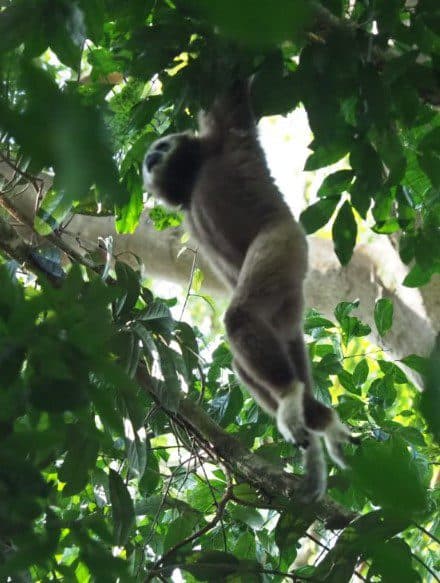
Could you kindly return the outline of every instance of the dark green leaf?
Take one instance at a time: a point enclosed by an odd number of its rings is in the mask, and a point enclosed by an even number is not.
[[[428,176],[435,188],[440,188],[440,127],[437,127],[427,134],[421,141],[419,145],[419,150],[418,161],[421,167]]]
[[[344,301],[339,303],[336,307],[334,313],[336,318],[341,325],[345,318],[355,309],[359,306],[359,300],[355,300],[354,302],[348,302]]]
[[[326,198],[320,200],[307,208],[301,213],[300,220],[307,234],[313,233],[325,225],[330,219],[338,203],[338,198]]]
[[[245,524],[251,528],[255,530],[259,530],[264,523],[264,519],[258,510],[249,506],[233,505],[231,504],[228,508],[231,515],[234,519]]]
[[[221,581],[225,581],[228,576],[238,572],[240,561],[231,554],[219,551],[196,551],[185,556],[182,568],[192,574],[200,580],[217,582]]]
[[[387,298],[382,298],[376,302],[374,312],[374,317],[376,326],[379,333],[382,337],[389,331],[392,325],[393,317],[393,305],[392,301]]]
[[[356,386],[360,386],[364,384],[368,377],[369,372],[368,361],[364,358],[357,364],[353,372],[353,379],[356,385]]]
[[[425,389],[422,394],[420,408],[428,424],[429,429],[432,433],[439,444],[440,442],[440,345],[438,340],[430,357],[425,382]]]
[[[256,74],[251,86],[252,96],[252,105],[257,118],[270,115],[283,115],[293,110],[298,104],[300,98],[299,89],[299,81],[295,73],[287,75],[283,69],[283,59],[281,51],[277,51],[274,55],[270,55]],[[272,89],[268,96],[267,88],[269,85]]]
[[[370,541],[368,544],[369,548],[368,553],[372,558],[372,563],[368,571],[368,578],[375,578],[379,576],[382,581],[390,581],[397,580],[402,583],[421,583],[422,580],[419,573],[415,569],[413,565],[411,549],[405,541],[399,538],[394,538],[384,542]]]
[[[339,210],[332,229],[332,233],[336,255],[337,255],[342,265],[346,265],[350,261],[356,241],[357,233],[357,227],[352,208],[346,200]]]
[[[415,264],[410,271],[403,281],[403,285],[410,287],[420,287],[427,284],[430,280],[432,275],[432,271],[423,269],[417,264]]]
[[[250,532],[244,532],[239,538],[234,548],[234,555],[241,559],[247,559],[251,558],[255,559],[256,553],[256,548],[255,535]]]
[[[422,375],[426,375],[428,370],[429,362],[426,358],[413,354],[401,359],[401,362],[410,368]]]
[[[99,443],[97,437],[92,431],[90,427],[83,427],[78,424],[69,426],[67,437],[67,453],[63,463],[58,473],[60,481],[67,482],[62,494],[69,496],[76,494],[84,488],[87,482],[89,472],[95,465],[98,453]]]
[[[354,478],[361,488],[365,490],[373,503],[393,511],[397,516],[409,517],[415,512],[422,510],[426,504],[426,492],[420,480],[419,474],[405,443],[397,437],[391,437],[388,441],[380,443],[369,440],[363,442],[362,447],[357,449],[355,456],[351,460]],[[396,489],[396,484],[405,485]]]
[[[334,328],[336,324],[321,316],[312,314],[307,316],[304,325],[304,332],[309,333],[315,328]]]
[[[109,476],[110,498],[112,507],[114,530],[114,544],[121,546],[125,544],[129,537],[135,521],[135,516],[133,502],[126,486],[118,473],[110,468]]]
[[[354,174],[352,170],[340,170],[326,177],[323,181],[319,189],[317,194],[319,198],[330,197],[334,197],[339,196],[343,193],[348,190],[351,183],[353,179]]]
[[[394,386],[392,378],[386,376],[381,378],[375,379],[372,383],[369,389],[368,394],[371,399],[372,403],[388,408],[392,406],[397,396],[397,392]]]
[[[310,6],[303,0],[298,0],[293,4],[285,0],[280,0],[276,5],[267,0],[262,0],[257,4],[251,0],[243,0],[239,8],[233,0],[224,0],[221,4],[211,3],[203,7],[203,11],[211,22],[219,27],[223,34],[238,40],[243,43],[253,46],[275,45],[282,41],[294,39],[307,26],[310,15]]]
[[[304,536],[308,527],[307,520],[310,515],[310,509],[303,509],[302,512],[296,512],[295,504],[293,507],[282,513],[275,529],[275,540],[280,551],[280,555],[288,562],[292,563],[297,555],[297,550],[296,546],[300,538]]]
[[[387,376],[392,377],[394,382],[398,384],[404,384],[409,382],[404,372],[397,365],[392,362],[386,361],[378,358],[377,362],[380,368]]]
[[[139,488],[144,496],[149,496],[155,491],[161,480],[161,478],[158,460],[157,459],[153,452],[149,452],[147,459],[147,466],[141,479],[139,483]]]
[[[121,318],[128,317],[138,298],[140,293],[140,281],[139,274],[137,273],[125,263],[120,262],[116,262],[115,267],[118,284],[120,286],[122,293],[117,303],[116,311],[116,315]]]
[[[360,392],[356,386],[354,380],[353,375],[349,373],[349,372],[345,370],[341,370],[338,374],[338,378],[343,387],[349,392],[359,394]]]
[[[168,551],[177,544],[192,534],[194,528],[199,518],[193,514],[185,513],[167,525],[167,529],[163,544],[164,546],[164,552]]]

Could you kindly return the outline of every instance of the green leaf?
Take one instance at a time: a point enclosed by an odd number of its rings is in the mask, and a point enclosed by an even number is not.
[[[286,0],[280,0],[275,4],[267,0],[261,0],[257,4],[251,0],[242,0],[240,7],[232,0],[224,0],[221,4],[214,3],[202,4],[200,10],[210,22],[219,28],[222,34],[237,40],[244,45],[257,46],[273,46],[283,41],[292,40],[305,30],[311,14],[311,8],[305,0],[296,0],[294,4]]]
[[[244,506],[232,504],[228,508],[229,512],[234,519],[245,524],[254,530],[258,530],[262,527],[264,523],[264,519],[258,510],[249,506]]]
[[[427,175],[435,188],[440,188],[440,127],[436,127],[423,138],[419,144],[419,150],[418,161],[420,166]]]
[[[113,524],[114,532],[114,544],[120,546],[125,545],[129,537],[135,522],[135,516],[133,502],[127,488],[119,474],[110,468],[109,475],[110,499],[112,507]]]
[[[440,345],[438,341],[430,357],[425,382],[425,390],[422,392],[420,408],[427,422],[429,429],[439,444],[440,442],[440,356]]]
[[[362,386],[366,381],[368,377],[369,371],[368,362],[366,358],[364,358],[357,364],[353,372],[353,380],[356,386]]]
[[[193,328],[184,322],[177,322],[175,329],[175,335],[179,344],[182,353],[182,357],[185,364],[186,372],[186,377],[189,382],[192,378],[192,371],[198,367],[199,363],[199,353],[197,341],[194,332]]]
[[[296,504],[292,504],[288,509],[281,514],[275,529],[275,541],[280,551],[280,555],[285,562],[292,563],[297,555],[297,544],[300,538],[305,535],[308,527],[308,519],[311,515],[311,510],[304,507],[300,513],[296,507]]]
[[[400,369],[397,365],[392,362],[386,361],[378,358],[377,362],[381,370],[387,375],[393,378],[394,382],[398,384],[403,384],[408,383],[408,379],[402,369]]]
[[[295,73],[286,74],[284,63],[284,57],[281,50],[276,50],[270,52],[258,69],[253,78],[251,86],[251,97],[253,110],[257,119],[264,116],[273,115],[284,115],[295,108],[300,100],[299,81]],[[272,89],[269,95],[267,91],[268,86]]]
[[[374,313],[374,317],[376,326],[379,333],[382,337],[391,329],[393,318],[393,304],[391,300],[387,298],[382,298],[377,301],[375,305]]]
[[[415,264],[402,283],[408,287],[420,287],[427,284],[430,280],[432,275],[432,271],[424,269],[417,264]]]
[[[405,541],[400,538],[394,538],[387,541],[377,541],[372,540],[368,542],[368,555],[372,558],[372,562],[368,572],[368,579],[373,580],[379,577],[383,581],[399,581],[399,583],[422,583],[420,575],[413,566],[413,562],[411,549]]]
[[[72,207],[72,203],[63,191],[59,191],[54,188],[50,188],[46,193],[34,219],[34,227],[40,235],[47,235],[60,228],[62,222],[68,215]]]
[[[139,224],[139,220],[144,207],[143,202],[143,188],[140,178],[136,172],[134,178],[129,175],[125,175],[125,184],[130,195],[128,200],[125,205],[121,207],[117,205],[115,209],[116,219],[116,226],[118,233],[124,233],[131,234],[135,231]]]
[[[66,201],[80,201],[89,196],[90,188],[95,185],[98,192],[98,200],[111,208],[116,204],[122,207],[126,199],[126,194],[119,182],[117,169],[110,146],[110,140],[101,114],[93,107],[84,105],[77,94],[73,92],[62,92],[47,72],[24,61],[19,80],[19,89],[27,95],[26,104],[18,111],[9,108],[0,100],[0,118],[2,128],[14,138],[37,167],[53,167],[56,177],[56,189],[65,194]]]
[[[139,316],[139,320],[143,322],[146,328],[159,335],[163,336],[166,341],[170,341],[172,333],[175,327],[174,319],[172,319],[169,307],[162,301],[156,298],[153,302],[148,305],[147,309],[142,312]]]
[[[351,170],[340,170],[326,177],[323,181],[319,189],[317,194],[320,198],[341,196],[340,195],[348,190],[354,176],[354,172]]]
[[[149,452],[147,459],[147,466],[141,479],[139,483],[139,488],[144,496],[148,496],[152,494],[160,483],[161,482],[161,478],[158,460],[157,459],[153,452]]]
[[[339,198],[324,198],[305,209],[300,216],[300,221],[304,228],[307,234],[313,233],[325,225],[330,219],[338,203]]]
[[[359,304],[359,299],[352,302],[348,302],[344,301],[339,303],[336,307],[334,311],[335,316],[338,322],[342,324],[345,319],[354,309],[358,308]]]
[[[329,375],[338,374],[340,373],[342,368],[340,358],[337,354],[333,353],[328,353],[330,354],[326,354],[316,366],[316,369],[320,370],[324,372]]]
[[[51,6],[51,11],[45,10],[41,16],[48,18],[47,28],[50,46],[62,62],[74,69],[79,69],[82,50],[86,37],[86,33],[83,12],[76,3],[72,3],[62,0]]]
[[[357,233],[357,226],[352,209],[348,201],[345,201],[338,213],[333,225],[332,232],[336,256],[337,255],[342,265],[345,265],[349,262],[353,252],[356,241]]]
[[[238,484],[233,487],[233,493],[236,498],[243,501],[250,503],[257,503],[260,497],[255,489],[246,482],[241,482],[243,483]]]
[[[386,376],[381,378],[375,379],[370,386],[368,393],[370,399],[370,403],[386,408],[390,408],[394,403],[397,396],[397,392],[394,386],[392,378]]]
[[[401,426],[395,433],[401,437],[411,445],[418,447],[426,447],[426,442],[421,431],[414,427],[406,426],[407,427]]]
[[[239,570],[240,562],[235,556],[229,553],[218,551],[196,551],[183,556],[184,561],[181,568],[189,572],[199,580],[214,582],[226,581],[228,576],[231,576]]]
[[[410,368],[414,370],[425,377],[427,373],[429,365],[429,360],[423,357],[413,354],[411,354],[401,359],[401,362]]]
[[[192,534],[194,527],[199,519],[200,518],[196,515],[188,513],[184,513],[175,520],[167,525],[167,529],[163,545],[165,553],[177,544]]]
[[[66,486],[63,490],[63,495],[68,496],[79,493],[86,485],[89,476],[89,472],[95,465],[98,453],[99,446],[99,442],[89,427],[84,427],[77,423],[68,427],[67,438],[67,453],[62,465],[58,473],[59,478],[62,482],[66,482]]]
[[[179,354],[171,349],[163,343],[157,343],[157,349],[159,354],[161,370],[164,380],[160,394],[161,396],[161,404],[169,410],[172,411],[176,411],[178,406],[181,395],[181,384],[178,376],[178,372],[180,368],[178,361],[181,358]]]
[[[304,168],[304,171],[315,171],[321,168],[334,164],[346,155],[347,151],[345,144],[341,146],[337,142],[333,144],[317,145],[315,150],[311,153],[306,161]]]
[[[156,205],[154,208],[149,211],[149,217],[152,221],[156,230],[162,231],[168,228],[177,227],[182,223],[182,214],[175,211],[171,211],[160,205]]]
[[[141,287],[139,273],[135,272],[131,267],[124,263],[117,261],[115,265],[115,270],[119,287],[122,293],[116,304],[116,308],[115,311],[117,316],[122,319],[127,318],[135,305],[139,296]]]
[[[145,434],[144,432],[140,433],[134,430],[130,422],[130,428],[128,431],[129,435],[126,435],[125,439],[126,451],[126,458],[130,474],[137,478],[142,478],[146,467],[147,457],[147,446]],[[128,422],[128,420],[125,420],[125,429],[127,434]]]
[[[304,331],[309,334],[313,329],[318,328],[325,328],[327,329],[335,327],[335,324],[329,320],[319,315],[312,314],[310,315],[306,315],[304,326]]]
[[[244,532],[239,538],[234,548],[234,555],[240,559],[244,559],[255,558],[256,554],[256,548],[255,535],[250,532]]]
[[[421,481],[418,470],[409,452],[406,444],[399,438],[392,436],[388,441],[379,443],[369,440],[363,441],[362,448],[358,448],[355,455],[351,460],[355,482],[367,493],[373,503],[391,511],[397,516],[408,518],[426,508],[426,491]],[[396,489],[396,484],[405,485]]]
[[[220,426],[225,427],[235,420],[236,416],[240,413],[243,405],[243,396],[239,386],[234,386],[229,390],[218,392],[210,404],[210,413]]]
[[[338,378],[343,387],[348,391],[352,393],[359,394],[359,391],[355,384],[354,379],[352,374],[345,370],[341,370],[338,374]]]

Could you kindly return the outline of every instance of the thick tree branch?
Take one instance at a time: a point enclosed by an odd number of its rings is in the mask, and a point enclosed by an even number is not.
[[[345,268],[339,264],[330,241],[309,237],[310,266],[305,289],[306,305],[320,310],[327,318],[334,319],[333,310],[338,301],[360,299],[358,315],[372,327],[374,341],[381,345],[383,341],[375,335],[373,316],[374,304],[377,298],[385,296],[393,300],[394,306],[394,324],[384,341],[392,357],[399,358],[412,353],[428,355],[434,343],[437,325],[440,320],[440,302],[439,298],[440,276],[434,275],[431,283],[421,289],[405,288],[401,283],[409,271],[386,236],[378,236],[373,243],[358,246],[349,265]],[[74,215],[67,228],[49,236],[49,240],[75,261],[79,260],[95,270],[98,266],[86,256],[85,250],[99,251],[98,239],[112,236],[114,256],[136,268],[140,259],[147,277],[154,277],[187,286],[193,269],[194,252],[188,248],[182,252],[182,229],[171,229],[161,232],[156,231],[146,213],[141,218],[140,224],[134,235],[117,234],[113,217],[97,217],[81,215]],[[30,228],[34,219],[36,191],[30,183],[28,188],[4,197],[5,201],[17,211],[25,224],[23,228],[16,228],[19,233],[29,238],[35,236]],[[205,276],[203,287],[205,291],[219,297],[228,293],[199,251],[197,261]],[[11,168],[0,163],[0,175],[11,176]],[[46,189],[50,183],[50,177],[42,175]]]
[[[282,468],[271,463],[250,451],[238,440],[218,426],[202,408],[186,396],[181,399],[174,412],[167,412],[178,421],[183,422],[186,428],[194,435],[210,446],[229,469],[263,492],[270,499],[284,497],[286,508],[291,498],[297,495],[301,479],[297,476],[284,472]],[[324,521],[328,528],[343,528],[356,516],[352,513],[328,498],[321,502],[316,505],[316,509],[313,515]],[[137,379],[142,388],[154,397],[156,401],[160,404],[160,395],[146,370],[141,365],[137,372]]]

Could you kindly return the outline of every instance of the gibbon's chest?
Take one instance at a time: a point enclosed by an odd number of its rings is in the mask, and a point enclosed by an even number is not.
[[[215,209],[192,204],[186,214],[186,222],[191,233],[200,245],[205,253],[213,260],[222,271],[225,263],[239,270],[243,262],[246,252],[251,240],[249,232],[246,236],[239,232],[238,227],[234,219],[230,220],[228,216],[221,212],[214,212]]]
[[[221,156],[213,158],[202,167],[193,188],[189,205],[186,210],[187,221],[190,231],[223,272],[226,263],[228,268],[240,269],[250,245],[257,235],[268,223],[289,213],[271,179],[261,167],[261,161],[243,153],[240,157]]]

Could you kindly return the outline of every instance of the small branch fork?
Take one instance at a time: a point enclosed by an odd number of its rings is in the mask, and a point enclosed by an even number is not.
[[[226,469],[227,479],[228,477],[227,487],[221,499],[218,503],[216,512],[213,518],[203,527],[180,541],[172,547],[159,559],[153,565],[145,581],[147,583],[150,581],[161,572],[160,566],[164,564],[167,560],[181,548],[196,540],[214,528],[218,523],[222,521],[226,506],[229,501],[233,499],[233,484],[231,476]]]

